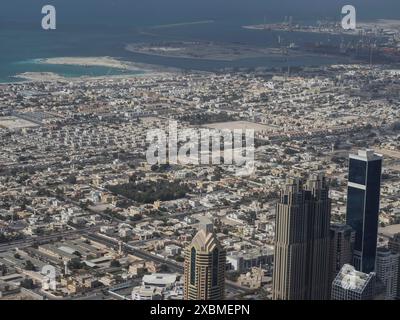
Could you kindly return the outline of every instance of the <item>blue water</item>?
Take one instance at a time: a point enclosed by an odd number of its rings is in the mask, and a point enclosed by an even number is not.
[[[327,64],[337,62],[338,59],[323,57],[317,59],[308,57],[280,58],[247,59],[232,62],[210,61],[168,58],[129,53],[124,49],[127,43],[170,40],[206,40],[224,43],[237,42],[259,46],[271,46],[276,45],[278,33],[288,42],[293,41],[300,43],[327,40],[327,36],[290,33],[260,32],[241,29],[242,25],[257,23],[262,23],[265,17],[268,22],[282,21],[285,16],[292,15],[295,21],[313,21],[324,18],[338,19],[340,15],[340,8],[349,1],[335,0],[67,0],[1,0],[0,9],[0,82],[16,81],[13,76],[22,72],[36,71],[53,72],[66,76],[121,74],[121,70],[98,67],[87,68],[76,66],[62,66],[40,65],[28,62],[34,59],[73,56],[109,56],[138,62],[189,69],[206,70],[234,67],[272,67],[290,65]],[[358,20],[367,20],[380,18],[393,19],[400,19],[400,0],[351,0],[357,9]],[[46,4],[53,4],[57,10],[57,31],[45,31],[41,29],[41,7]],[[213,24],[190,25],[152,30],[153,35],[143,34],[152,26],[198,21],[215,20]],[[339,41],[338,37],[331,37],[330,42]]]

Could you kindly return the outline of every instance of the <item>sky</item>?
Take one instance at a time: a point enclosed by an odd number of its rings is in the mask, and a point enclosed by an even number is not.
[[[318,18],[340,16],[340,10],[343,5],[350,4],[355,5],[359,17],[364,20],[376,18],[400,19],[400,0],[395,0],[0,0],[0,22],[22,22],[30,23],[36,21],[41,14],[41,7],[49,3],[56,7],[58,17],[62,23],[95,23],[100,24],[115,23],[117,19],[120,24],[139,25],[153,24],[156,20],[162,23],[171,23],[179,21],[202,19],[229,20],[252,20],[258,17],[261,21],[265,15],[269,19],[289,15],[293,15],[295,19]]]

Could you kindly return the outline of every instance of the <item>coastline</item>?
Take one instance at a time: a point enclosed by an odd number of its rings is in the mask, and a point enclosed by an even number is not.
[[[57,65],[68,65],[72,66],[93,67],[108,67],[108,68],[125,70],[141,72],[145,72],[149,69],[142,65],[132,62],[124,61],[114,58],[106,56],[101,57],[64,57],[50,58],[38,59],[34,62],[38,64]]]
[[[8,82],[0,83],[0,85],[11,85],[20,83],[39,82],[52,82],[56,81],[61,82],[77,82],[90,80],[116,80],[140,77],[146,78],[147,77],[157,77],[165,75],[169,73],[167,72],[140,73],[136,74],[114,75],[94,76],[67,77],[59,75],[55,73],[47,72],[27,72],[15,76],[15,77],[23,80],[16,82]]]
[[[102,80],[109,79],[118,79],[136,77],[140,77],[157,76],[169,73],[175,73],[181,71],[173,68],[165,68],[160,66],[150,65],[117,59],[112,57],[105,56],[103,57],[62,57],[33,59],[30,63],[42,65],[76,66],[89,68],[96,67],[108,68],[121,71],[125,73],[97,75],[83,74],[80,76],[71,76],[71,77],[54,72],[36,71],[19,73],[14,75],[13,78],[19,81],[12,81],[0,82],[0,85],[9,85],[17,83],[36,82],[55,82],[53,81],[68,82],[81,81],[89,79],[94,80],[98,79]]]
[[[213,20],[201,20],[203,21],[186,22],[170,24],[158,25],[150,27],[148,28],[153,30],[157,29],[161,29],[178,27],[195,25],[210,24],[215,23],[215,21]]]
[[[250,25],[242,26],[242,29],[257,31],[269,31],[294,33],[313,34],[324,34],[340,36],[346,35],[349,36],[358,36],[358,30],[354,31],[349,31],[345,32],[341,30],[340,31],[330,30],[307,29],[288,29],[281,26],[273,25],[267,25],[259,24],[257,25]]]
[[[359,21],[357,29],[353,30],[345,30],[341,29],[337,30],[331,29],[319,29],[315,26],[298,26],[290,30],[287,25],[283,25],[278,23],[266,24],[262,24],[246,25],[242,26],[242,29],[250,30],[265,31],[295,32],[301,33],[320,34],[340,35],[341,36],[345,35],[350,36],[359,36],[361,31],[364,29],[374,30],[372,29],[380,29],[389,34],[389,35],[398,34],[400,33],[400,20],[396,19],[378,19],[371,21]]]
[[[223,45],[215,43],[195,43],[183,42],[174,50],[167,51],[168,45],[161,47],[152,47],[151,45],[131,44],[126,45],[125,49],[130,52],[138,54],[168,58],[207,61],[232,62],[244,59],[256,59],[266,57],[281,57],[281,49],[273,47],[263,48],[259,48],[246,45],[239,45],[229,44]]]

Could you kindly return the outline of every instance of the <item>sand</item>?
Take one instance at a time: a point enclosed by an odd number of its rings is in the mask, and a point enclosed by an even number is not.
[[[140,71],[144,72],[147,71],[144,66],[131,62],[124,61],[120,60],[110,57],[61,57],[57,58],[40,59],[36,61],[41,64],[65,65],[88,66],[93,67],[91,66],[106,67],[126,70],[133,71]]]

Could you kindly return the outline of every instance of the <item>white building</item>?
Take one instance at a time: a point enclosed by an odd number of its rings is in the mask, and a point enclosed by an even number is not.
[[[158,288],[150,286],[139,286],[141,287],[137,287],[133,288],[132,293],[132,300],[162,300],[163,298],[163,290],[160,288]]]
[[[153,273],[155,274],[147,275],[143,276],[142,281],[142,285],[138,287],[133,288],[132,293],[132,300],[166,300],[170,299],[175,300],[179,300],[183,298],[183,286],[177,274],[171,274]]]
[[[143,276],[142,283],[143,286],[149,286],[170,290],[172,290],[174,287],[178,277],[176,274],[170,274],[154,273],[152,274]]]
[[[345,264],[340,271],[333,282],[332,285],[331,300],[373,300],[375,292],[376,274],[374,273],[366,274],[362,272],[356,270],[352,265]]]
[[[181,252],[181,247],[180,247],[176,245],[167,245],[165,248],[166,253],[170,256],[175,256],[180,254]]]

